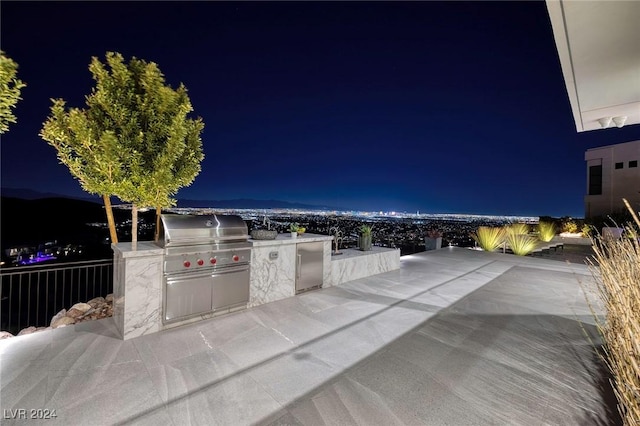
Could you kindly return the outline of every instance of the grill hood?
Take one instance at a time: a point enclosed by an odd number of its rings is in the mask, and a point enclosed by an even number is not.
[[[163,214],[161,217],[164,239],[157,243],[162,247],[169,247],[202,244],[213,244],[238,241],[247,241],[248,237],[248,227],[242,218],[236,215],[193,215]]]

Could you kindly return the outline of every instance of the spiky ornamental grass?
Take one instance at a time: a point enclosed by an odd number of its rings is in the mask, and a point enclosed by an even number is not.
[[[640,229],[640,221],[625,199],[624,201],[636,222],[636,229],[630,224],[627,228],[627,233],[632,238],[624,237],[617,240],[605,239],[600,236],[594,239],[595,260],[589,263],[598,287],[600,298],[606,311],[606,316],[604,320],[594,314],[598,328],[605,343],[602,355],[613,376],[614,391],[618,401],[618,408],[624,425],[640,425],[640,241],[637,234]]]
[[[506,233],[511,234],[525,234],[525,235],[529,233],[529,227],[527,224],[521,223],[512,223],[514,224],[507,225],[505,228]]]
[[[524,234],[520,234],[512,232],[506,232],[506,241],[510,248],[513,253],[517,255],[524,256],[532,252],[536,247],[538,241],[535,237]]]
[[[544,242],[548,242],[552,240],[556,233],[556,228],[554,222],[548,222],[540,221],[538,225],[538,235],[540,240]]]
[[[503,228],[499,227],[488,227],[480,226],[476,232],[471,234],[472,237],[483,250],[488,251],[493,251],[497,249],[504,241],[505,232]]]

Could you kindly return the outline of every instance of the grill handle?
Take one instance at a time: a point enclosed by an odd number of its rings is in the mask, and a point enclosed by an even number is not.
[[[296,274],[296,278],[299,279],[301,275],[301,267],[302,255],[298,253],[297,257]]]

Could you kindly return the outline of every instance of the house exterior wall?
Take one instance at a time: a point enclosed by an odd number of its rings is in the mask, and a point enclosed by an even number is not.
[[[586,172],[585,217],[591,217],[610,214],[625,209],[622,198],[626,198],[636,211],[640,210],[640,141],[635,141],[595,148],[587,150],[585,154]],[[598,185],[598,170],[601,165],[601,185]]]

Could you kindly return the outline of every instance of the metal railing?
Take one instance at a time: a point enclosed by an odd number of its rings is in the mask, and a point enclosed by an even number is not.
[[[8,331],[15,335],[23,328],[30,326],[43,327],[49,326],[51,318],[62,309],[68,309],[76,303],[84,302],[99,296],[103,297],[113,292],[113,259],[108,259],[100,260],[44,265],[27,266],[6,268],[0,270],[1,283],[0,288],[0,330]]]

